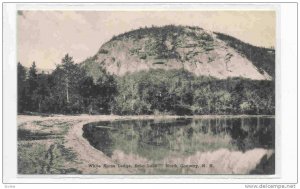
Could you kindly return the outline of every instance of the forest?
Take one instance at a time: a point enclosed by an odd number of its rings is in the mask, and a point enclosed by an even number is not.
[[[103,68],[99,69],[100,76],[96,81],[81,64],[74,63],[73,58],[67,54],[51,73],[39,72],[34,61],[30,68],[26,68],[19,61],[18,66],[18,114],[25,114],[102,114],[135,115],[165,114],[174,115],[200,115],[251,114],[255,115],[262,114],[271,115],[275,114],[275,80],[252,80],[244,78],[229,78],[223,80],[205,76],[197,76],[183,69],[177,70],[172,70],[152,69],[148,71],[142,71],[121,76],[111,75]]]

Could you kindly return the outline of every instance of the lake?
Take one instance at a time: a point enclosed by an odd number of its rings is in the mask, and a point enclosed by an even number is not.
[[[202,118],[187,118],[151,120],[129,120],[93,122],[83,126],[83,137],[87,139],[92,146],[102,152],[116,163],[125,167],[139,170],[138,173],[157,174],[275,174],[275,118],[270,116],[244,116],[242,117]]]

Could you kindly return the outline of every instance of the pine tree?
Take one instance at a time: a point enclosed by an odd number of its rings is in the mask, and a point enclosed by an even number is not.
[[[79,88],[81,80],[85,78],[85,72],[78,65],[74,63],[73,58],[67,54],[66,54],[62,60],[62,64],[57,66],[57,67],[52,74],[54,81],[54,85],[53,92],[59,106],[60,111],[63,111],[60,113],[76,113],[82,110],[83,108],[83,99],[80,95],[79,92]]]
[[[30,100],[28,100],[28,109],[31,111],[36,111],[37,109],[37,104],[35,103],[34,92],[37,88],[38,87],[37,76],[37,71],[35,62],[33,62],[32,65],[29,70],[28,81],[28,93]]]
[[[74,68],[74,63],[72,59],[72,57],[70,57],[67,53],[63,59],[62,58],[62,63],[65,77],[65,81],[66,95],[66,100],[68,104],[70,102],[69,97],[70,80],[72,75],[72,68]]]
[[[17,70],[17,82],[18,90],[17,88],[18,97],[17,95],[18,101],[18,113],[21,113],[25,111],[27,107],[27,99],[28,101],[27,94],[28,90],[27,89],[26,74],[26,70],[24,66],[19,62],[18,61]]]
[[[48,75],[46,75],[43,71],[42,73],[37,75],[37,87],[35,91],[33,92],[33,96],[35,104],[37,104],[37,108],[38,112],[42,112],[44,110],[48,109],[48,108],[44,106],[48,106],[49,105],[43,103],[46,97],[47,98],[50,94],[50,90],[48,80]]]

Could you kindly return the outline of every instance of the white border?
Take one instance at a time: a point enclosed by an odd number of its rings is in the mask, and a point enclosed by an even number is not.
[[[296,107],[296,90],[295,85],[297,77],[296,44],[296,13],[294,4],[262,4],[185,4],[181,3],[175,4],[152,4],[150,9],[148,4],[117,4],[87,4],[89,5],[68,3],[66,4],[4,4],[3,15],[4,34],[3,41],[3,79],[3,115],[4,119],[3,126],[4,138],[3,136],[4,146],[4,182],[15,183],[21,182],[22,183],[28,182],[41,183],[49,182],[66,183],[64,182],[79,183],[85,182],[94,183],[113,183],[117,182],[130,183],[136,183],[140,182],[147,183],[163,183],[167,182],[174,183],[226,183],[292,183],[297,181],[296,174],[297,168],[295,165],[296,152],[295,148],[296,144],[296,133],[297,119],[296,110],[288,111],[290,109]],[[82,176],[58,175],[44,176],[20,176],[16,175],[17,153],[15,146],[17,146],[16,111],[16,29],[16,10],[20,9],[25,10],[122,10],[129,10],[133,11],[140,10],[182,10],[186,11],[209,10],[277,10],[277,29],[276,52],[276,157],[276,176],[257,176],[249,175],[245,176],[235,175],[202,175],[154,176],[144,175],[146,176],[129,175],[119,176],[106,175],[92,176],[88,175]],[[285,66],[280,65],[281,61]]]

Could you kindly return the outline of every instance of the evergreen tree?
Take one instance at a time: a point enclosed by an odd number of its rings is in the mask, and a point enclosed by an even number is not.
[[[34,102],[37,104],[37,109],[36,111],[40,112],[44,112],[48,110],[48,108],[49,104],[45,103],[45,99],[50,95],[50,90],[48,80],[48,75],[46,75],[43,71],[42,73],[37,75],[37,87],[35,91],[33,93]]]
[[[28,99],[28,110],[31,111],[35,111],[37,110],[37,106],[34,95],[34,91],[36,90],[38,85],[37,78],[37,71],[35,62],[33,62],[31,67],[29,68],[28,81],[28,94],[30,99]]]
[[[28,99],[28,91],[26,79],[26,70],[24,66],[19,62],[18,61],[17,70],[17,85],[18,87],[17,91],[18,97],[17,95],[18,101],[18,113],[21,113],[25,111],[23,110],[26,110]]]
[[[89,74],[85,71],[91,69],[74,63],[71,57],[67,54],[62,60],[62,64],[58,65],[51,74],[37,73],[35,61],[30,68],[27,75],[25,67],[18,63],[17,67],[18,71],[18,113],[23,113],[27,111],[54,113],[61,113],[65,114],[74,113],[106,114],[113,113],[128,115],[129,114],[151,114],[162,113],[182,115],[197,114],[275,114],[275,81],[259,81],[241,78],[231,78],[223,80],[202,76],[198,77],[184,70],[170,70],[168,71],[159,69],[127,74],[121,77],[117,77],[108,73],[103,68],[97,69],[97,77],[96,79],[90,71]],[[95,61],[93,58],[88,61]]]
[[[55,109],[61,113],[80,113],[84,109],[83,100],[81,96],[79,91],[80,87],[80,83],[84,80],[86,75],[83,69],[81,69],[78,65],[74,63],[73,58],[67,54],[66,54],[62,60],[62,64],[57,66],[52,75],[54,82],[53,92],[58,105],[59,106]]]

